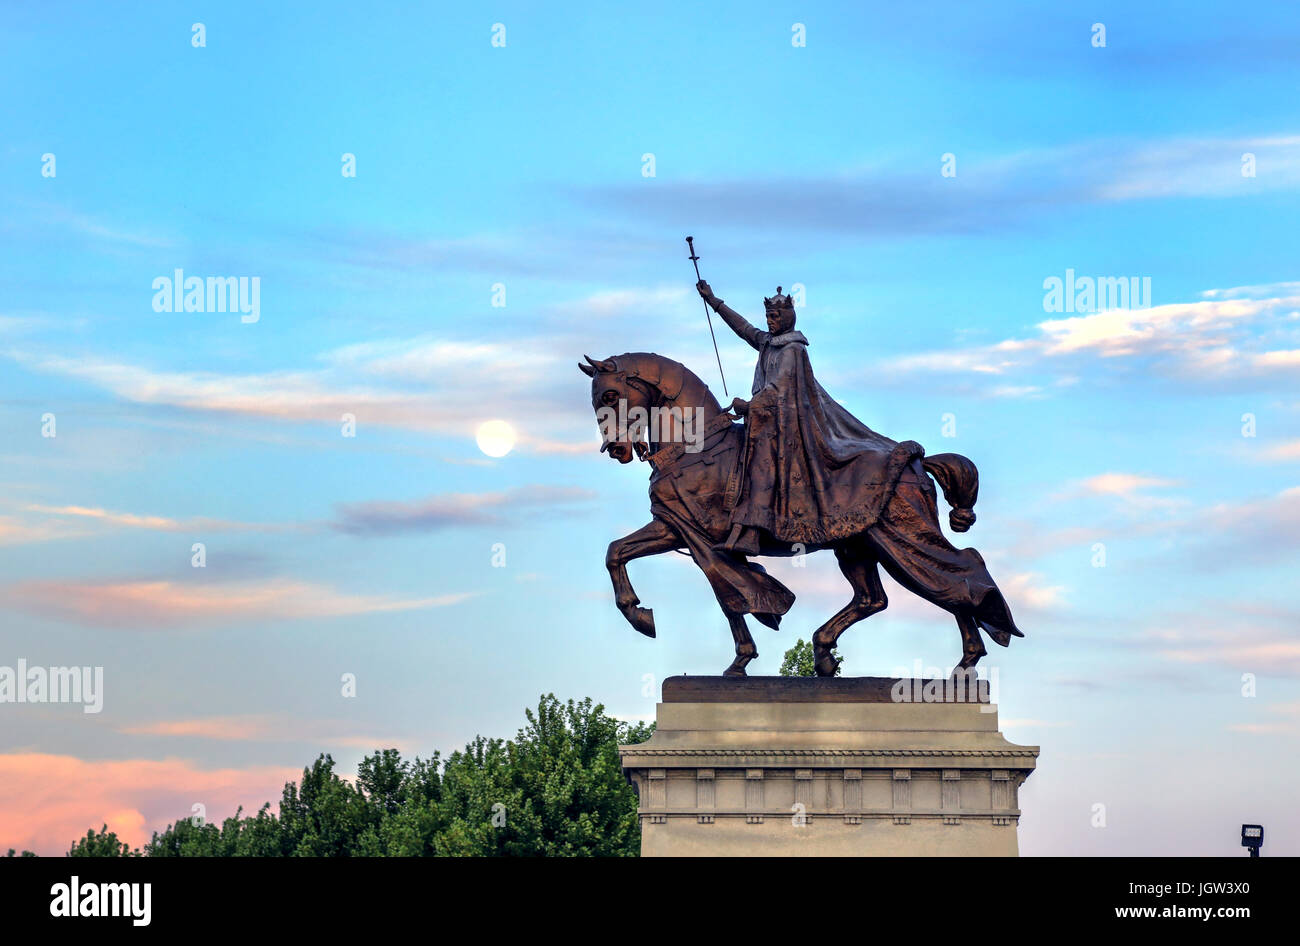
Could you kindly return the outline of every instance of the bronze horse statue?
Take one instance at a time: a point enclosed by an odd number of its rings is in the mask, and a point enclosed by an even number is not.
[[[743,616],[748,613],[775,630],[795,595],[745,555],[723,550],[738,489],[744,490],[745,427],[723,410],[705,383],[685,366],[658,354],[635,352],[578,365],[591,380],[591,401],[602,427],[602,452],[625,465],[636,457],[651,463],[651,522],[609,545],[606,560],[619,610],[636,630],[652,638],[657,634],[652,610],[641,608],[625,565],[636,558],[685,549],[705,574],[731,627],[736,656],[724,674],[741,677],[758,652]],[[879,508],[864,512],[854,534],[821,542],[784,544],[765,534],[758,555],[788,557],[830,548],[853,591],[852,600],[816,630],[812,637],[817,675],[833,676],[839,663],[831,653],[839,637],[851,626],[888,606],[877,567],[882,566],[899,584],[955,616],[962,642],[962,657],[956,669],[971,669],[986,652],[981,630],[1003,647],[1019,632],[1005,600],[975,549],[957,549],[944,537],[939,524],[934,480],[951,506],[950,528],[964,533],[975,520],[972,508],[978,492],[978,473],[972,461],[955,453],[926,456],[918,444],[908,441],[894,446],[898,459],[889,488],[881,490]],[[612,416],[635,417],[639,413],[658,423],[609,424]]]

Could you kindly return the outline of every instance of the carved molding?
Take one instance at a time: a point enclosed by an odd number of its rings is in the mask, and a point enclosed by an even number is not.
[[[650,769],[647,774],[648,782],[647,801],[646,808],[663,808],[667,806],[666,780],[666,769]]]
[[[762,811],[765,807],[764,800],[764,770],[760,769],[746,769],[745,802],[747,811],[755,813]],[[751,821],[747,823],[761,823],[761,815],[758,822]]]
[[[911,808],[912,804],[911,778],[903,779],[895,778],[892,783],[892,800],[894,808],[904,810]]]
[[[1020,812],[992,812],[985,810],[968,810],[957,813],[927,810],[902,813],[885,810],[850,814],[839,812],[819,812],[816,816],[824,821],[828,818],[840,819],[846,824],[861,824],[868,821],[883,820],[902,825],[922,821],[937,821],[947,824],[985,821],[998,826],[1016,825]],[[641,819],[654,824],[664,824],[670,819],[686,819],[703,824],[713,824],[719,819],[741,819],[750,824],[763,824],[769,816],[780,822],[794,821],[783,812],[749,813],[741,811],[721,811],[702,813],[690,810],[674,810],[662,812],[639,812]],[[812,824],[815,815],[807,814],[807,823]]]
[[[1009,809],[1013,807],[1013,790],[1009,772],[1005,770],[994,770],[991,774],[991,806],[996,809]]]
[[[860,811],[863,806],[862,801],[863,795],[861,773],[861,769],[844,769],[843,774],[843,784],[844,810],[851,812]]]
[[[665,757],[670,756],[693,757],[777,757],[793,759],[812,758],[842,759],[847,758],[911,757],[1014,758],[1037,758],[1039,751],[1037,747],[1006,749],[907,749],[903,748],[883,749],[864,748],[858,749],[772,749],[756,748],[742,749],[725,747],[721,748],[656,748],[633,746],[625,748],[623,755],[625,760],[641,757]]]
[[[715,782],[713,769],[699,769],[696,774],[696,806],[701,809],[712,809],[715,804]]]
[[[961,771],[953,769],[943,769],[941,780],[941,808],[948,810],[959,810],[961,806],[961,796],[960,787]],[[946,818],[944,823],[958,823],[956,822],[949,822]]]
[[[797,769],[794,773],[794,798],[796,805],[802,805],[806,813],[812,806],[812,769]],[[810,821],[810,817],[805,816]]]

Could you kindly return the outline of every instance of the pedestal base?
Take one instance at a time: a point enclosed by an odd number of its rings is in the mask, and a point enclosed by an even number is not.
[[[1012,745],[997,730],[997,712],[983,687],[945,688],[946,681],[896,680],[885,678],[738,678],[682,676],[665,680],[654,736],[646,743],[620,747],[624,771],[639,793],[643,856],[1017,856],[1018,788],[1034,769],[1039,748]]]

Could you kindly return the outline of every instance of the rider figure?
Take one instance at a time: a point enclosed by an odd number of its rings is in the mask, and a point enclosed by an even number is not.
[[[807,339],[794,329],[796,317],[792,297],[783,294],[780,285],[773,297],[764,299],[767,331],[761,331],[715,296],[706,280],[697,282],[697,291],[734,332],[759,352],[752,389],[752,401],[735,398],[731,407],[736,414],[746,417],[748,448],[740,500],[732,515],[732,527],[728,538],[717,547],[721,551],[753,555],[759,552],[760,528],[779,533],[773,508],[781,504],[777,494],[784,484],[780,483],[777,444],[781,431],[779,404],[799,396],[803,373],[799,370],[800,362],[806,365]],[[801,515],[803,510],[796,506],[794,515]],[[797,469],[792,476],[801,478]]]

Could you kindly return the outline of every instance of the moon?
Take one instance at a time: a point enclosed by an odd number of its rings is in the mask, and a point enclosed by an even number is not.
[[[513,427],[507,422],[503,420],[488,420],[479,425],[476,431],[476,441],[479,448],[485,455],[495,458],[504,457],[512,450],[516,442],[517,436]]]

